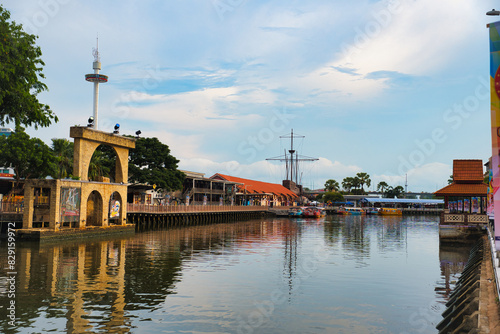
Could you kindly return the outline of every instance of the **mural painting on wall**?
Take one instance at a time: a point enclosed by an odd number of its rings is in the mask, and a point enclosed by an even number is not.
[[[60,205],[61,219],[61,223],[66,222],[78,222],[80,218],[80,206],[81,188],[61,188],[61,198]]]
[[[112,200],[110,201],[110,205],[109,218],[111,219],[120,217],[120,202],[117,200]]]
[[[500,210],[497,209],[500,207],[500,191],[498,191],[500,186],[500,99],[500,22],[496,22],[488,25],[489,29],[490,53],[490,77],[491,129],[492,147],[491,168],[492,176],[490,190],[488,196],[488,211],[491,213],[489,205],[493,205],[492,209],[496,206],[498,206],[495,214],[493,211],[494,223],[494,229],[496,245],[496,250],[500,249]]]
[[[491,169],[489,172],[489,178],[487,196],[487,214],[491,220],[492,219],[494,218],[493,198],[493,190],[492,179],[493,175]]]
[[[479,211],[479,202],[477,197],[473,197],[472,200],[472,213],[478,213]]]

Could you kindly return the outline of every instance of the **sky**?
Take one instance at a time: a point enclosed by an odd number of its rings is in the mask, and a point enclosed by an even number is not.
[[[102,66],[101,74],[109,75],[109,81],[99,87],[99,130],[112,132],[115,124],[120,123],[120,134],[132,134],[141,129],[142,137],[155,137],[169,146],[181,169],[204,173],[207,177],[218,173],[276,183],[286,177],[283,163],[265,160],[282,154],[291,147],[288,137],[291,131],[300,136],[293,143],[299,154],[319,159],[300,164],[300,181],[307,188],[322,188],[326,180],[333,179],[341,183],[344,178],[362,172],[370,174],[372,191],[381,180],[394,187],[407,184],[409,192],[433,192],[447,185],[454,159],[480,159],[486,162],[491,154],[491,130],[489,92],[489,45],[487,24],[500,19],[484,14],[499,4],[493,1],[435,0],[348,1],[332,0],[286,1],[208,0],[88,1],[66,0],[0,0],[0,4],[11,12],[11,19],[23,25],[25,31],[38,36],[36,43],[42,50],[44,81],[50,89],[39,95],[39,100],[49,105],[60,121],[47,128],[26,130],[31,136],[40,138],[50,145],[52,138],[69,138],[69,127],[85,124],[93,112],[93,85],[83,79],[86,74],[92,73],[93,49],[98,45]]]

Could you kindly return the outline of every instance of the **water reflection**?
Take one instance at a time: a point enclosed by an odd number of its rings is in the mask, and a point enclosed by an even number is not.
[[[407,312],[396,303],[429,303],[418,298],[429,286],[415,287],[415,291],[396,290],[402,281],[413,277],[393,278],[386,276],[387,269],[404,276],[398,266],[423,257],[412,250],[413,243],[425,250],[428,245],[436,246],[437,222],[426,218],[332,216],[322,220],[286,219],[264,220],[173,229],[143,233],[131,237],[85,242],[65,242],[52,245],[19,244],[16,250],[16,301],[17,329],[9,328],[6,307],[0,308],[0,331],[4,333],[96,333],[154,333],[163,331],[166,325],[172,332],[188,331],[235,332],[241,322],[255,310],[255,301],[269,299],[276,290],[287,296],[280,305],[276,303],[259,328],[251,326],[252,332],[322,332],[326,330],[356,328],[391,333],[404,324],[392,325],[406,315],[393,315],[395,306],[398,312]],[[446,299],[456,277],[463,270],[465,252],[441,247],[439,251],[442,277],[429,275],[436,288],[431,294],[441,301]],[[7,259],[0,256],[0,305],[8,305],[10,301],[6,293]],[[426,262],[422,267],[415,267],[416,271],[434,267],[439,271],[437,264]],[[395,298],[387,300],[387,284],[394,290]],[[301,321],[304,317],[317,319],[316,323]],[[397,297],[397,293],[410,296],[411,301]],[[5,245],[0,245],[0,252],[6,252]],[[393,262],[395,267],[386,267]]]
[[[435,289],[436,293],[442,296],[443,302],[447,301],[458,279],[466,266],[470,253],[471,245],[449,244],[441,244],[440,247],[439,254],[441,274],[442,281],[438,283]]]

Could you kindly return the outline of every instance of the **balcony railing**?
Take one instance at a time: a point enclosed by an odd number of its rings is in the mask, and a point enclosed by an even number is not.
[[[0,208],[0,213],[10,213],[8,214],[17,213],[23,213],[24,209],[24,205],[21,203],[9,203],[5,202],[7,203],[1,203]]]
[[[456,225],[464,224],[475,225],[479,225],[488,224],[489,220],[488,215],[484,214],[450,213],[443,213],[442,215],[441,224],[447,225],[451,225],[458,224]]]

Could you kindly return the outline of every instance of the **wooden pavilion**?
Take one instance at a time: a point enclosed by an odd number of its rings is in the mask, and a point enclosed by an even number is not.
[[[468,239],[477,234],[481,234],[483,226],[488,225],[488,217],[486,214],[488,185],[484,183],[483,164],[482,160],[453,160],[453,182],[447,186],[433,193],[437,197],[444,197],[445,211],[442,213],[440,223],[440,238],[455,241],[462,239]]]
[[[488,185],[484,183],[483,164],[481,160],[453,160],[453,182],[447,186],[433,193],[437,197],[444,197],[445,209],[448,209],[450,213],[461,213],[484,214],[486,209],[486,202]]]

